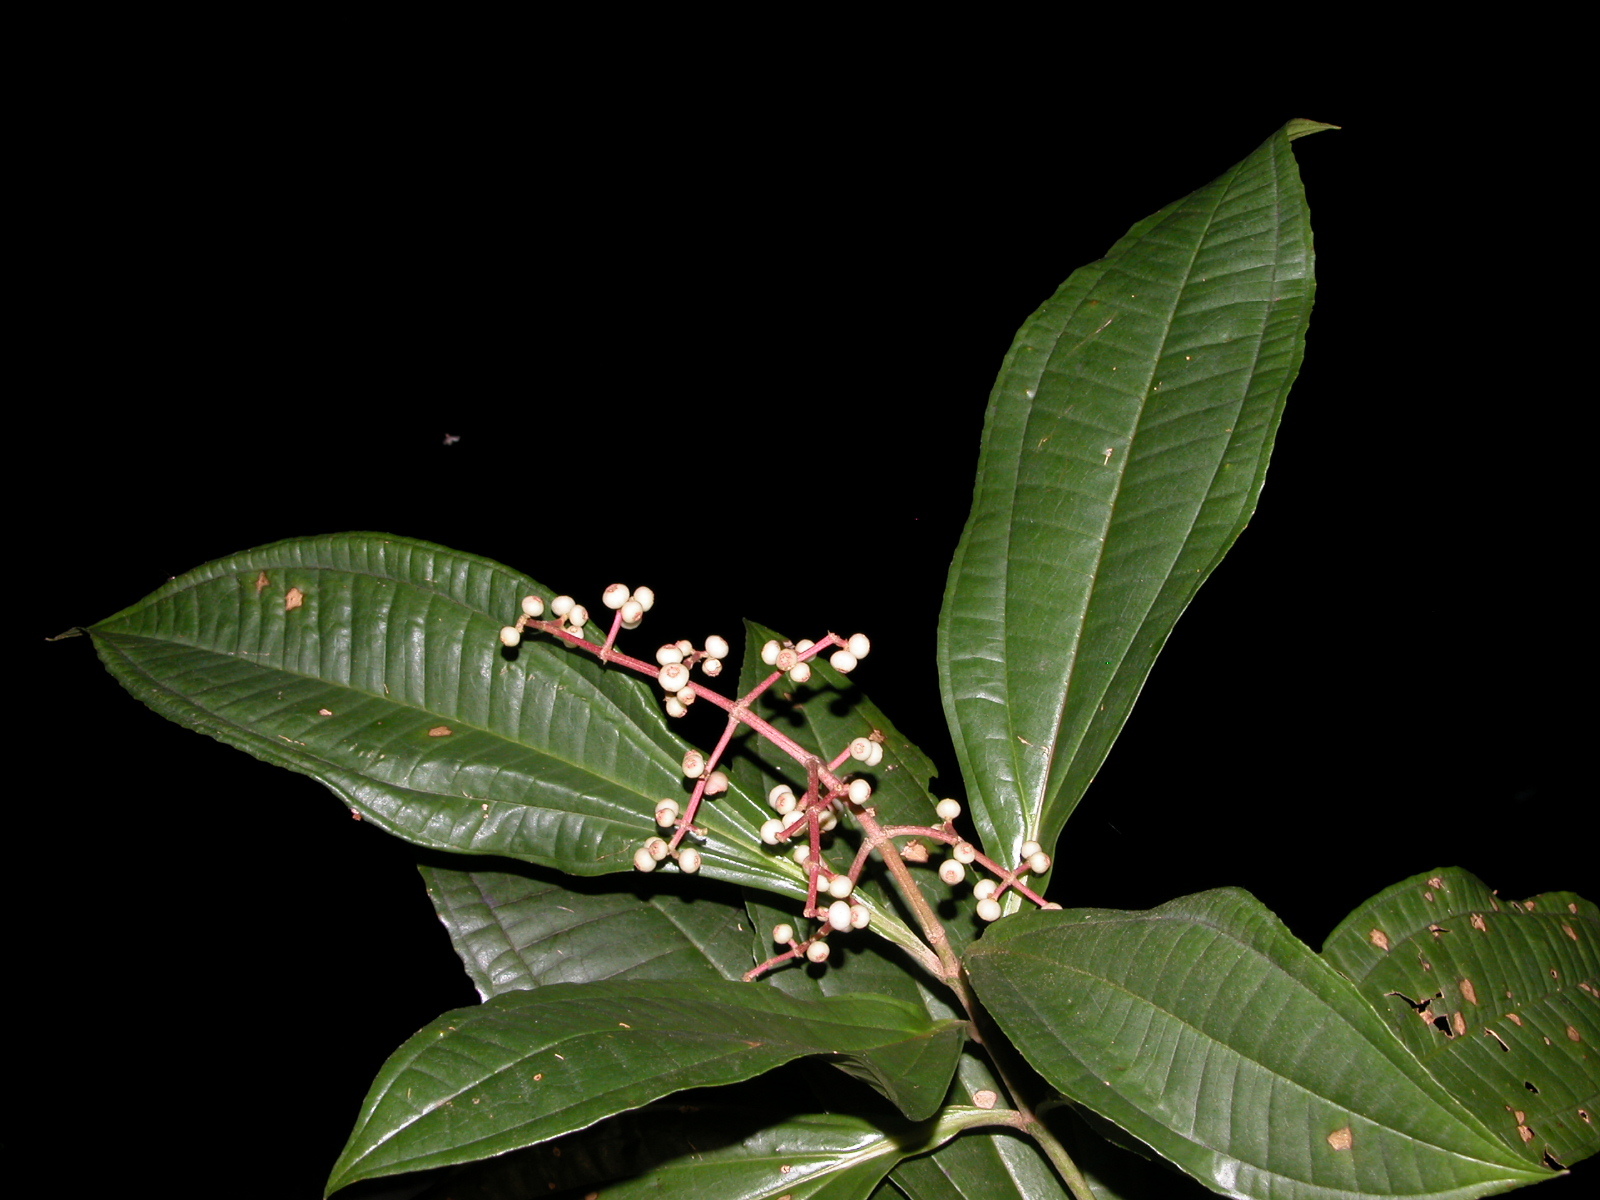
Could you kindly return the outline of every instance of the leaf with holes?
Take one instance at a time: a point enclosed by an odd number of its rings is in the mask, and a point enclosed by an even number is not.
[[[514,651],[503,650],[498,635],[527,594],[552,595],[536,581],[489,560],[389,534],[352,533],[279,542],[198,567],[88,630],[105,665],[133,694],[164,715],[272,763],[312,776],[383,829],[428,848],[508,856],[584,876],[631,870],[634,852],[652,831],[656,801],[685,792],[679,763],[688,745],[668,729],[658,699],[641,680],[545,637],[529,637]],[[804,894],[803,877],[793,863],[763,850],[756,832],[764,815],[760,804],[736,787],[702,809],[704,874],[792,895]]]
[[[1322,956],[1351,979],[1431,1075],[1512,1149],[1536,1163],[1566,1167],[1600,1149],[1600,912],[1594,904],[1566,891],[1519,902],[1500,900],[1480,879],[1456,867],[1421,874],[1389,888],[1355,910],[1327,939]]]
[[[1108,752],[1175,621],[1242,531],[1256,505],[1287,392],[1298,370],[1312,301],[1313,257],[1308,211],[1289,142],[1325,126],[1295,121],[1218,180],[1139,223],[1100,260],[1076,272],[1020,329],[993,388],[983,436],[973,508],[952,564],[939,630],[938,661],[945,706],[978,829],[991,856],[1006,860],[1028,839],[1050,847]]]
[[[978,994],[1027,1061],[1054,1087],[1129,1131],[1199,1181],[1228,1195],[1286,1200],[1333,1200],[1350,1196],[1456,1198],[1488,1195],[1552,1175],[1499,1142],[1418,1065],[1351,983],[1296,939],[1255,898],[1234,888],[1188,896],[1147,912],[1076,910],[1024,913],[998,921],[965,955]]]
[[[805,1055],[853,1059],[863,1070],[888,1078],[894,1071],[875,1060],[887,1054],[892,1065],[961,1041],[959,1022],[930,1023],[921,1010],[878,996],[838,997],[807,1003],[766,988],[716,979],[690,983],[606,981],[586,984],[555,984],[497,995],[476,1007],[449,1011],[403,1044],[379,1072],[328,1185],[329,1192],[360,1179],[466,1162],[545,1141],[686,1088],[738,1082]]]

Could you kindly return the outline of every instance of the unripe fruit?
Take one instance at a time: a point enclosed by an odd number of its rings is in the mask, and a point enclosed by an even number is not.
[[[808,682],[811,676],[811,669],[809,664],[805,662],[797,662],[789,672],[790,679],[795,683],[802,684]]]
[[[1002,914],[1002,909],[1000,903],[992,898],[986,898],[979,901],[976,907],[977,915],[986,922],[992,922],[998,920]]]
[[[1020,852],[1020,857],[1025,860],[1040,852],[1042,848],[1039,842],[1033,841],[1026,841],[1021,845]]]
[[[642,611],[647,612],[651,610],[655,601],[655,594],[651,588],[644,586],[640,586],[633,591],[632,599],[640,605]]]
[[[785,922],[774,926],[772,932],[772,939],[775,944],[787,944],[793,942],[795,934],[793,927]]]
[[[722,660],[714,657],[710,657],[703,660],[700,665],[703,673],[709,677],[714,677],[719,676],[723,669],[723,664]]]
[[[642,872],[649,872],[655,869],[657,861],[646,848],[642,847],[636,851],[633,861],[635,869]]]
[[[781,647],[776,640],[768,640],[763,644],[760,656],[765,665],[776,665]]]
[[[636,601],[630,599],[621,606],[620,613],[624,626],[629,628],[636,627],[642,619],[644,608]]]
[[[803,639],[795,644],[795,649],[797,653],[803,653],[814,646],[815,642],[809,639]]]
[[[675,693],[688,686],[690,682],[690,675],[689,670],[682,662],[668,664],[662,667],[658,679],[664,690]]]
[[[830,807],[824,810],[819,820],[819,828],[822,833],[830,832],[835,829],[838,823],[838,817],[833,808]]]
[[[807,959],[814,963],[822,963],[828,959],[830,952],[830,946],[824,941],[813,942],[807,949],[806,954]]]
[[[584,606],[575,604],[566,615],[567,622],[574,630],[581,630],[587,623],[589,619],[589,612]]]
[[[660,861],[666,858],[669,852],[668,842],[659,837],[650,837],[644,844],[644,848],[654,860]]]
[[[682,705],[686,706],[696,702],[697,694],[692,687],[686,687],[676,694],[676,698]]]
[[[676,644],[679,650],[686,656],[693,653],[694,648],[692,642],[687,639],[680,639]]]
[[[655,810],[655,820],[658,825],[663,828],[671,827],[679,816],[680,808],[677,802],[670,799],[660,801]]]
[[[965,873],[965,867],[958,861],[952,858],[942,861],[938,872],[942,881],[948,885],[953,886],[958,885],[963,880]]]
[[[768,799],[769,805],[776,808],[781,795],[786,794],[793,795],[792,788],[787,784],[780,783],[774,786],[769,792]]]
[[[683,655],[676,645],[668,644],[658,648],[655,654],[655,658],[658,664],[663,666],[682,662]]]
[[[688,847],[681,851],[678,860],[679,869],[686,874],[693,874],[699,871],[702,861],[701,852],[693,847]]]
[[[973,862],[976,857],[976,848],[971,844],[962,840],[953,847],[952,855],[955,860],[965,865]]]
[[[630,598],[630,593],[625,584],[615,583],[605,589],[602,598],[603,604],[608,608],[614,610],[621,609]]]
[[[773,663],[779,671],[787,672],[793,669],[799,661],[799,655],[791,648],[781,648],[775,657]]]
[[[866,928],[870,923],[871,912],[862,905],[854,905],[851,910],[851,926],[855,929]]]
[[[521,638],[521,633],[515,626],[504,626],[500,631],[499,637],[505,647],[514,647],[520,644]]]
[[[992,897],[997,887],[996,881],[990,879],[982,879],[973,886],[972,893],[974,898],[981,901]]]
[[[849,875],[837,874],[830,879],[827,888],[829,895],[841,900],[845,899],[852,893],[854,885]]]
[[[868,766],[876,766],[882,761],[884,754],[884,750],[882,744],[877,742],[872,742],[869,755],[865,761]]]
[[[859,761],[867,761],[870,757],[875,743],[865,737],[859,737],[852,740],[849,747],[850,756]]]
[[[799,802],[797,797],[790,791],[786,791],[778,795],[772,806],[780,815],[786,816],[792,814],[798,806]]]
[[[704,772],[706,764],[704,755],[699,750],[691,749],[685,753],[681,764],[683,773],[687,778],[694,779],[699,778]]]
[[[669,697],[666,701],[665,706],[665,710],[670,717],[679,718],[686,715],[687,709],[683,703],[676,697]]]
[[[859,632],[850,636],[847,645],[849,650],[858,660],[866,657],[870,650],[871,644],[867,636]]]
[[[858,778],[852,780],[848,787],[848,796],[851,801],[859,805],[867,803],[872,794],[871,784],[865,779]]]
[[[851,906],[843,900],[836,900],[829,906],[827,918],[829,924],[833,929],[842,932],[851,928]]]
[[[809,859],[810,849],[808,845],[802,844],[794,847],[791,853],[792,860],[798,865],[804,866]]]
[[[941,820],[946,822],[953,821],[961,815],[962,807],[959,802],[953,799],[942,799],[936,806],[936,814]]]
[[[717,635],[709,635],[705,643],[705,652],[711,659],[723,659],[730,653],[729,643],[723,638]]]
[[[770,819],[762,823],[759,831],[761,839],[766,845],[777,845],[779,841],[779,833],[783,829],[785,822],[777,819]]]
[[[557,617],[566,617],[576,603],[572,597],[567,595],[561,595],[556,597],[551,601],[550,610]]]
[[[523,598],[521,602],[521,610],[527,617],[536,618],[542,616],[545,607],[542,598],[534,595],[530,595]]]
[[[705,795],[717,795],[726,792],[729,786],[729,779],[723,771],[715,770],[707,778],[705,788]]]
[[[839,672],[846,674],[853,670],[858,664],[857,658],[847,650],[837,650],[829,658],[830,665]]]
[[[1030,856],[1027,861],[1028,870],[1033,874],[1041,875],[1049,871],[1051,864],[1050,856],[1041,851]]]

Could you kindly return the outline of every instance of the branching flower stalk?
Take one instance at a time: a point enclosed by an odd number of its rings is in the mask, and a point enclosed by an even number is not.
[[[694,823],[703,802],[728,790],[729,778],[719,767],[736,730],[746,726],[799,764],[806,772],[805,790],[798,796],[788,783],[772,787],[767,800],[777,815],[760,826],[761,841],[772,847],[803,837],[791,854],[807,871],[807,899],[801,915],[818,925],[803,938],[789,922],[774,926],[772,940],[784,948],[743,975],[747,982],[794,961],[827,962],[830,935],[868,928],[872,915],[855,893],[873,851],[879,852],[895,890],[914,915],[925,942],[915,953],[921,966],[951,989],[966,1015],[970,1039],[989,1050],[985,1017],[943,925],[912,876],[909,860],[927,862],[927,843],[948,845],[952,852],[937,868],[942,881],[953,888],[963,882],[968,868],[989,873],[972,888],[979,918],[992,922],[1002,917],[1001,899],[1009,889],[1040,908],[1059,908],[1022,881],[1050,870],[1050,858],[1035,841],[1022,844],[1019,864],[1011,868],[981,852],[954,828],[963,806],[952,798],[936,802],[937,825],[880,825],[867,778],[838,773],[853,760],[871,768],[883,759],[882,733],[857,738],[831,759],[824,760],[754,713],[757,700],[784,677],[799,685],[810,680],[812,660],[831,649],[830,666],[846,675],[870,652],[870,640],[860,632],[844,638],[830,631],[818,641],[766,642],[760,656],[773,672],[735,700],[690,677],[696,667],[708,678],[720,675],[730,648],[725,639],[712,634],[698,650],[688,639],[660,646],[652,663],[616,650],[618,633],[638,627],[656,599],[649,588],[630,589],[619,583],[604,589],[603,604],[614,611],[604,643],[596,644],[584,637],[589,612],[567,595],[554,597],[547,612],[542,597],[526,596],[516,623],[501,629],[502,644],[515,648],[530,629],[656,681],[664,692],[664,711],[679,718],[702,698],[729,714],[722,733],[709,753],[690,749],[682,761],[683,776],[695,782],[686,806],[669,797],[656,805],[655,822],[672,836],[651,836],[635,852],[634,867],[648,873],[670,857],[686,875],[698,872],[702,856],[692,842],[706,836]],[[1088,1187],[1064,1148],[1024,1101],[1008,1067],[991,1049],[989,1057],[1015,1108],[996,1112],[994,1123],[1017,1128],[1039,1143],[1075,1196],[1088,1200]],[[852,816],[863,838],[847,870],[837,871],[827,862],[822,837],[836,827],[840,811]],[[912,839],[903,854],[895,839]]]

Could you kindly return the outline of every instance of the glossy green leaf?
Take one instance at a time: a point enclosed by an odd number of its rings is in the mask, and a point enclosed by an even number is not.
[[[1234,888],[1186,897],[1145,913],[1092,910],[1024,913],[998,921],[965,956],[978,993],[1000,1026],[1036,1070],[1062,1093],[1112,1120],[1200,1181],[1225,1195],[1292,1200],[1374,1197],[1476,1197],[1506,1190],[1551,1176],[1505,1147],[1421,1068],[1351,983],[1291,935],[1256,899]]]
[[[623,669],[602,669],[593,657],[532,636],[513,652],[502,649],[498,630],[516,617],[523,594],[553,594],[534,580],[486,559],[391,535],[352,533],[280,542],[198,567],[89,630],[105,664],[133,694],[169,718],[328,785],[342,801],[386,830],[425,847],[516,858],[584,876],[631,870],[634,851],[655,830],[651,816],[659,798],[685,794],[679,762],[687,745],[671,731],[652,689]],[[736,788],[704,810],[704,874],[792,894],[801,888],[798,869],[759,846],[762,806]]]
[[[973,508],[953,562],[939,629],[938,659],[944,702],[976,821],[989,853],[1003,859],[1029,839],[1050,846],[1101,764],[1176,620],[1244,527],[1254,509],[1287,392],[1300,364],[1314,285],[1308,211],[1288,141],[1314,128],[1304,122],[1279,134],[1214,182],[1138,224],[1100,260],[1076,272],[1020,329],[994,386],[985,426]]]
[[[545,869],[470,870],[431,864],[421,867],[428,894],[481,997],[558,982],[580,983],[607,979],[650,980],[739,979],[750,967],[751,928],[736,890],[719,888],[700,879],[690,883],[675,875],[592,879],[561,877]]]
[[[1593,903],[1567,892],[1545,894],[1522,902],[1500,900],[1480,879],[1457,867],[1422,874],[1392,886],[1354,911],[1327,939],[1322,956],[1351,979],[1428,1071],[1509,1147],[1536,1163],[1548,1158],[1567,1167],[1600,1149],[1600,914]]]
[[[866,1071],[884,1071],[874,1056],[887,1052],[894,1062],[960,1036],[953,1022],[931,1024],[920,1010],[883,997],[857,995],[806,1003],[759,985],[706,980],[676,983],[611,981],[582,984],[551,984],[528,991],[504,992],[475,1007],[450,1011],[409,1039],[380,1070],[329,1182],[329,1191],[363,1178],[466,1162],[544,1141],[686,1088],[735,1083],[797,1058],[814,1054],[853,1059]]]

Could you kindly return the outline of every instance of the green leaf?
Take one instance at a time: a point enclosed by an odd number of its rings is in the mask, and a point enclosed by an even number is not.
[[[1457,867],[1422,874],[1390,887],[1355,910],[1327,939],[1322,956],[1349,977],[1426,1069],[1510,1148],[1536,1163],[1548,1157],[1565,1167],[1600,1150],[1600,915],[1594,904],[1566,891],[1519,902],[1500,900],[1480,879]]]
[[[1256,899],[1234,888],[1186,897],[1145,913],[1090,910],[1024,913],[998,921],[967,953],[966,961],[981,1000],[1032,1066],[1055,1088],[1123,1127],[1195,1178],[1226,1195],[1292,1200],[1373,1197],[1477,1197],[1550,1177],[1501,1144],[1424,1071],[1350,983],[1296,939]]]
[[[989,854],[1004,860],[1028,839],[1050,846],[1107,754],[1175,621],[1246,524],[1255,506],[1285,398],[1300,363],[1314,288],[1308,212],[1288,141],[1304,128],[1279,133],[1218,180],[1134,226],[1104,259],[1080,269],[1022,326],[1003,364],[986,417],[973,508],[952,564],[939,631],[938,660],[944,701],[976,822]]]
[[[481,997],[558,982],[580,983],[608,979],[650,980],[739,979],[750,967],[751,928],[737,893],[697,879],[689,892],[677,875],[578,880],[528,866],[520,870],[459,870],[437,865],[420,867],[430,898]]]
[[[680,1090],[737,1082],[806,1055],[852,1058],[866,1070],[883,1071],[875,1056],[886,1053],[895,1061],[960,1036],[955,1022],[931,1024],[922,1012],[885,997],[857,996],[802,1002],[769,988],[717,980],[678,983],[609,981],[585,984],[550,984],[533,990],[504,992],[473,1008],[451,1010],[407,1041],[380,1070],[328,1185],[329,1192],[359,1179],[466,1162],[545,1141]]]
[[[634,851],[652,832],[656,801],[685,791],[679,763],[687,745],[669,730],[657,699],[639,678],[542,637],[530,637],[514,652],[502,650],[498,630],[517,615],[523,594],[551,595],[551,589],[489,560],[389,534],[353,533],[280,542],[199,567],[89,630],[106,665],[129,690],[163,715],[271,762],[320,779],[353,809],[391,833],[429,848],[502,855],[585,876],[631,870]],[[790,894],[803,891],[798,868],[761,847],[755,832],[764,816],[763,806],[736,788],[704,808],[704,874]]]

